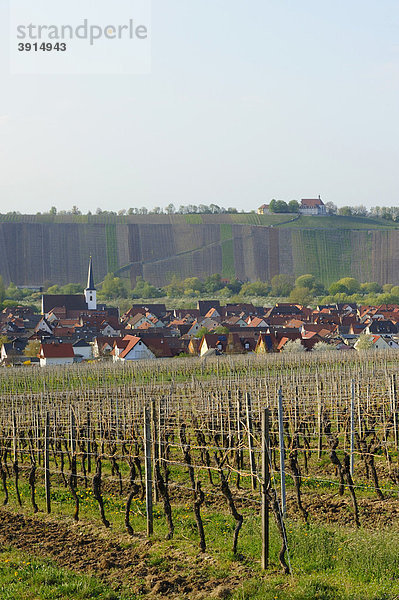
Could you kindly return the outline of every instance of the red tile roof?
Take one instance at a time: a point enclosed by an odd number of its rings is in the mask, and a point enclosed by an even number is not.
[[[41,358],[74,358],[74,351],[71,343],[63,343],[61,344],[41,344],[39,356]]]
[[[316,198],[318,199],[302,199],[301,202],[301,206],[304,207],[309,208],[319,206],[323,206],[324,204],[320,198]]]

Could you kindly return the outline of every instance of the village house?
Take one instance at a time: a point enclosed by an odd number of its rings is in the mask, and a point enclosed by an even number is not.
[[[155,355],[147,346],[144,342],[141,337],[128,335],[120,341],[114,341],[113,358],[114,362],[121,361],[143,360],[156,359]]]
[[[93,349],[92,345],[85,340],[80,339],[73,344],[73,348],[75,357],[80,358],[83,360],[89,360],[93,358]]]
[[[59,344],[55,343],[43,344],[40,345],[40,350],[38,356],[40,360],[40,366],[42,367],[51,366],[68,365],[73,363],[75,359],[75,355],[72,344],[68,343],[63,343]]]
[[[269,204],[262,204],[257,210],[257,214],[261,215],[266,214],[270,214],[270,211]]]

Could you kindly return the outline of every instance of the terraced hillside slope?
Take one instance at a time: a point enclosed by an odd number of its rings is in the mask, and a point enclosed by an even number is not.
[[[326,217],[296,217],[292,215],[261,215],[240,213],[216,215],[142,215],[138,216],[88,215],[55,216],[51,215],[0,215],[0,272],[6,283],[12,281],[18,285],[39,285],[46,281],[61,284],[72,282],[85,283],[89,254],[94,258],[96,281],[101,281],[108,271],[131,279],[133,284],[139,274],[155,285],[165,285],[172,275],[202,277],[217,272],[228,278],[236,276],[242,280],[270,280],[275,274],[286,273],[296,277],[305,273],[314,273],[325,285],[344,276],[353,276],[362,281],[376,281],[380,283],[399,283],[399,227],[394,223],[378,219],[334,216]]]

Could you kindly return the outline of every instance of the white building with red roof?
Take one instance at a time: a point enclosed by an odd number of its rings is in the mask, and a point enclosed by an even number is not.
[[[71,343],[55,343],[43,344],[40,345],[40,350],[38,356],[40,360],[40,366],[43,367],[51,365],[63,365],[72,364],[75,358],[75,354]]]
[[[317,199],[302,199],[300,207],[300,213],[304,215],[323,216],[327,214],[325,206],[319,195]]]

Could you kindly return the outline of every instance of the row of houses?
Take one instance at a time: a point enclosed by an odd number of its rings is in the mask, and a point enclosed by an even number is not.
[[[265,353],[286,351],[295,340],[307,351],[312,351],[320,341],[339,351],[356,350],[361,335],[367,335],[369,345],[377,350],[399,348],[399,305],[363,306],[349,303],[325,305],[312,308],[293,303],[279,303],[270,307],[256,306],[250,303],[228,303],[222,306],[218,300],[199,300],[196,308],[168,310],[165,304],[133,304],[127,312],[121,316],[116,308],[97,304],[91,260],[90,260],[87,286],[83,295],[43,295],[41,314],[36,314],[30,307],[22,306],[4,309],[0,314],[1,356],[1,364],[39,364],[43,366],[65,364],[90,360],[104,360],[123,361],[171,358],[184,355],[204,357],[215,354]]]
[[[0,315],[0,335],[6,339],[1,346],[1,360],[3,364],[65,364],[90,360],[107,360],[122,361],[169,358],[184,355],[205,357],[211,354],[267,353],[284,351],[291,341],[299,340],[305,350],[312,351],[317,343],[322,342],[342,351],[356,349],[360,335],[368,336],[370,346],[376,349],[399,349],[399,305],[359,306],[352,304],[336,304],[311,308],[292,303],[279,303],[271,307],[261,307],[246,303],[227,304],[223,307],[218,300],[200,301],[195,309],[181,309],[167,310],[164,304],[134,305],[121,317],[96,310],[93,314],[80,313],[72,318],[68,312],[68,307],[54,307],[42,315],[35,314],[27,307],[6,308]],[[26,357],[26,350],[33,343],[37,343],[37,356]]]

